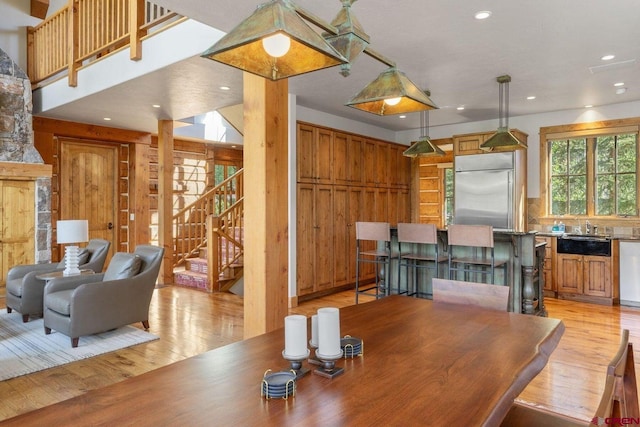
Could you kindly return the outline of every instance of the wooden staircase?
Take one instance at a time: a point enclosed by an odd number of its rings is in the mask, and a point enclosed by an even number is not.
[[[207,291],[228,291],[243,275],[244,231],[243,221],[244,217],[242,187],[243,170],[241,169],[191,204],[174,215],[173,222],[176,233],[174,237],[174,284]]]

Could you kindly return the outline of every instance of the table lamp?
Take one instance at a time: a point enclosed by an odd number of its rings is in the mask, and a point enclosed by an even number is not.
[[[57,222],[57,244],[72,244],[65,247],[65,269],[62,274],[65,276],[80,274],[80,271],[78,267],[78,246],[73,244],[88,241],[88,220],[61,220]]]

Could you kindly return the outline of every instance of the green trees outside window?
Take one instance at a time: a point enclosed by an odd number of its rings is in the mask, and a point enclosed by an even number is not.
[[[637,158],[638,152],[637,133],[554,140],[548,142],[550,187],[550,215],[636,216],[638,195],[637,180],[638,169]]]

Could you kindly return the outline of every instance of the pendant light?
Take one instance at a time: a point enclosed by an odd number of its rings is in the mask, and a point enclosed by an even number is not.
[[[403,152],[404,156],[415,158],[416,157],[433,157],[445,155],[445,152],[432,142],[429,137],[429,111],[424,109],[421,113],[421,135],[417,141],[413,142],[409,148]],[[425,90],[425,95],[430,96],[430,91]]]
[[[497,132],[479,146],[480,148],[489,151],[511,151],[517,149],[527,149],[526,143],[519,140],[509,131],[509,84],[512,78],[508,75],[503,75],[496,78],[499,85],[499,126]]]
[[[391,67],[382,73],[349,101],[345,105],[382,116],[387,115],[402,114],[438,108],[424,91],[418,88],[406,75],[395,68]]]
[[[312,29],[297,12],[294,4],[289,0],[273,0],[258,6],[254,13],[239,24],[200,56],[211,59],[272,80],[276,80],[346,63],[349,61],[335,50],[322,36]]]

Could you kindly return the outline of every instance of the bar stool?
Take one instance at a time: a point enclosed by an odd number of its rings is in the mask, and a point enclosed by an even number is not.
[[[420,292],[418,274],[419,270],[434,270],[433,277],[439,277],[439,269],[440,263],[447,262],[449,258],[445,255],[440,255],[438,246],[436,225],[432,224],[402,223],[398,223],[397,227],[398,235],[398,252],[399,256],[398,269],[398,293],[405,293],[409,296],[413,295],[417,297],[430,297],[432,294],[428,292]],[[400,292],[400,281],[402,267],[406,268],[407,285],[405,292]],[[401,244],[411,244],[411,251],[408,253],[401,253]],[[411,269],[412,275],[412,294],[409,290],[409,269]]]
[[[390,262],[392,257],[390,244],[391,240],[390,225],[386,222],[356,222],[356,270],[355,301],[357,305],[359,293],[374,296],[378,299],[389,294],[390,290],[388,278],[389,278]],[[373,265],[375,269],[375,280],[374,284],[363,289],[360,289],[360,272],[361,264],[368,265]],[[378,248],[378,242],[383,242],[384,248]],[[381,275],[380,266],[383,270]],[[371,292],[375,289],[375,293]]]
[[[507,270],[508,266],[507,262],[502,260],[498,261],[495,260],[494,248],[493,227],[489,225],[459,225],[452,224],[448,226],[448,257],[449,279],[456,279],[455,273],[460,271],[464,273],[465,280],[469,282],[469,275],[472,273],[489,276],[489,281],[484,283],[494,283],[495,271],[496,267],[504,267],[505,286],[507,283]],[[461,253],[464,249],[465,253],[463,257],[453,252]],[[468,256],[470,249],[472,254]],[[490,251],[490,255],[486,254]]]

